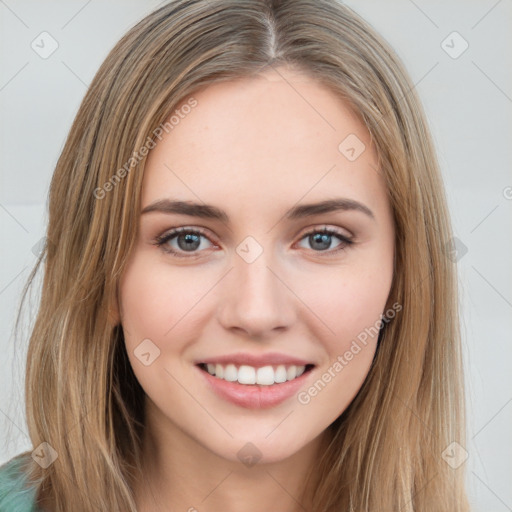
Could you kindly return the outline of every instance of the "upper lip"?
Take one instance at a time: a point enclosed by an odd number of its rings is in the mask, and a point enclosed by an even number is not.
[[[300,366],[313,365],[314,363],[294,356],[273,352],[272,353],[260,354],[241,353],[227,354],[203,359],[196,361],[196,364],[219,364],[226,365],[231,363],[237,365],[247,365],[255,367],[261,367],[271,365],[293,365]]]

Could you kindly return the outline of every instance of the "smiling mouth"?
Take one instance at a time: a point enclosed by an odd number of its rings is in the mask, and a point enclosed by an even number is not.
[[[294,380],[304,374],[310,372],[315,365],[309,364],[304,366],[288,365],[270,365],[259,367],[255,367],[247,365],[223,364],[212,364],[200,363],[196,365],[201,369],[217,379],[250,386],[272,386],[282,384]]]

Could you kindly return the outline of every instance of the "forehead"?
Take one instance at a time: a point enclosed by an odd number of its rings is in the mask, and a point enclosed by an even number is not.
[[[193,109],[180,110],[190,97],[181,102],[173,113],[178,113],[179,122],[150,151],[145,169],[142,204],[172,196],[173,199],[223,203],[224,208],[270,203],[288,206],[306,196],[307,202],[342,195],[374,205],[385,197],[383,180],[378,169],[377,156],[366,128],[357,115],[335,93],[306,74],[282,68],[277,71],[270,69],[259,76],[212,84],[191,95],[197,102]]]

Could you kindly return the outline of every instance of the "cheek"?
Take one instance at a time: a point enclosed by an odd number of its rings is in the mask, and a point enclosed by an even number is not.
[[[184,351],[191,334],[191,320],[200,298],[207,292],[208,287],[204,280],[195,282],[191,275],[179,270],[167,271],[149,258],[145,257],[141,250],[130,262],[124,273],[119,286],[121,310],[121,319],[128,356],[137,379],[148,395],[158,397],[158,390],[169,388],[172,383],[166,370],[174,371],[176,362]]]
[[[317,372],[316,379],[311,382],[309,386],[301,390],[297,397],[298,401],[308,413],[318,417],[319,424],[334,421],[351,403],[360,389],[366,378],[375,354],[382,315],[389,289],[386,282],[379,283],[377,287],[372,279],[358,278],[354,276],[341,280],[339,285],[333,284],[332,280],[326,280],[321,298],[317,288],[313,295],[309,295],[322,321],[322,327],[316,329],[316,337],[322,343],[326,356]],[[318,320],[311,319],[311,325],[319,325]]]
[[[362,265],[359,269],[355,266],[340,268],[335,274],[315,275],[314,286],[304,284],[301,291],[304,301],[312,312],[305,314],[302,318],[309,318],[309,327],[322,345],[326,356],[318,370],[317,379],[298,398],[300,404],[310,404],[319,413],[324,409],[334,419],[350,404],[366,378],[375,354],[382,317],[389,293],[392,272],[385,273],[377,266]]]
[[[388,294],[388,290],[379,290],[374,284],[358,281],[351,283],[346,287],[345,292],[332,300],[332,305],[331,316],[335,332],[340,333],[340,339],[344,341],[343,345],[350,344],[350,340],[361,338],[361,334],[368,331],[375,332],[375,325],[380,326],[378,322],[384,309]]]
[[[339,362],[343,367],[343,372],[346,378],[350,376],[357,381],[359,376],[365,377],[375,353],[379,333],[381,325],[380,321],[387,296],[383,296],[370,291],[357,288],[346,297],[340,298],[338,306],[338,315],[333,314],[332,320],[334,324],[334,331],[338,334],[332,338],[327,348],[330,355],[330,360]]]
[[[133,259],[126,270],[120,285],[120,293],[122,308],[122,318],[123,328],[135,337],[152,338],[156,340],[164,340],[174,335],[175,331],[180,327],[180,322],[200,299],[207,290],[206,284],[199,279],[195,279],[193,274],[178,270],[172,271],[167,271],[150,259],[141,256]]]
[[[316,318],[316,323],[326,328],[321,331],[325,333],[320,337],[330,352],[341,350],[360,334],[369,330],[373,332],[380,325],[379,321],[384,311],[390,288],[391,276],[383,275],[379,271],[371,272],[366,269],[347,268],[338,271],[317,275],[302,286],[299,293],[311,311],[310,319]]]

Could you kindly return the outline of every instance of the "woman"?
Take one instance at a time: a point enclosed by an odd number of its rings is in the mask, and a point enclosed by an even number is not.
[[[30,341],[26,383],[27,419],[34,450],[20,455],[3,468],[2,510],[93,511],[238,510],[468,511],[462,464],[448,464],[446,454],[464,446],[464,400],[454,267],[443,249],[452,236],[442,181],[422,107],[402,64],[384,40],[350,8],[333,1],[177,1],[156,10],[131,29],[110,53],[93,80],[70,131],[51,183],[47,245],[29,281],[44,258],[45,268],[41,305]]]

